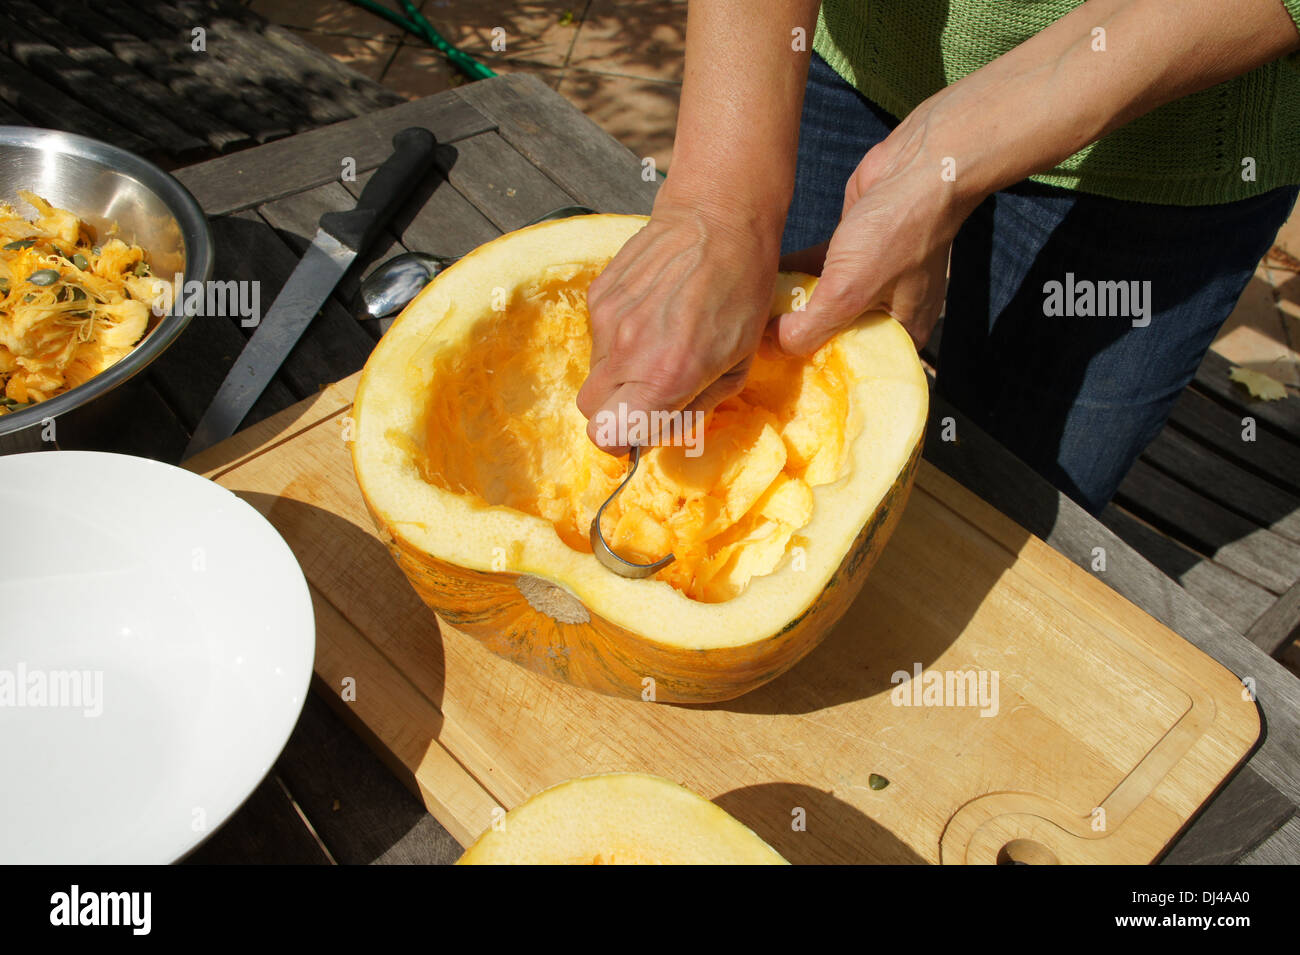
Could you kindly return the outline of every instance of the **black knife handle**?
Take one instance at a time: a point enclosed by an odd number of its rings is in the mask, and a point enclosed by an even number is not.
[[[320,228],[360,255],[373,241],[397,208],[424,176],[432,161],[437,143],[433,133],[422,127],[411,127],[398,132],[393,139],[394,151],[377,170],[365,186],[354,208],[348,211],[334,211],[322,215],[319,221]]]

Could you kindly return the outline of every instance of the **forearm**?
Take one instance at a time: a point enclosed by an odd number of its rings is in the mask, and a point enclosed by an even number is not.
[[[818,0],[786,0],[755,3],[751,0],[690,0],[688,16],[684,75],[671,174],[660,192],[660,201],[709,210],[739,228],[753,230],[768,242],[776,242],[792,195],[800,113],[817,10]],[[794,50],[794,28],[804,29],[804,50]]]
[[[921,160],[935,165],[936,179],[944,183],[956,208],[967,210],[991,192],[1052,167],[1094,140],[1163,104],[1238,76],[1300,47],[1300,35],[1280,0],[1198,0],[1189,3],[1166,0],[1091,0],[1018,47],[927,100],[898,128],[899,148],[890,162]],[[949,157],[952,177],[940,179],[940,164]],[[1098,47],[1098,28],[1104,31],[1104,51]]]

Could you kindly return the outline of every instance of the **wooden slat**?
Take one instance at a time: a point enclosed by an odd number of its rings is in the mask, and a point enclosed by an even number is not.
[[[105,14],[111,13],[130,18],[132,14],[117,7],[97,7],[70,0],[42,0],[42,4],[61,22],[76,29],[128,65],[145,73],[168,88],[193,111],[209,113],[239,130],[246,136],[262,141],[285,135],[290,126],[252,108],[240,98],[215,89],[191,69],[181,65],[184,52],[189,50],[190,35],[167,37],[161,48],[145,39],[131,27],[123,25]],[[156,31],[151,24],[143,22],[144,35],[154,35]],[[138,25],[142,22],[137,15],[135,20]]]
[[[357,173],[377,167],[392,153],[392,136],[402,129],[416,124],[430,129],[442,144],[491,129],[491,122],[459,99],[437,97],[403,104],[343,123],[303,133],[290,139],[176,171],[175,175],[193,193],[210,217],[268,202],[340,179],[344,158],[354,159]]]
[[[1259,617],[1248,628],[1243,631],[1248,639],[1266,653],[1273,655],[1290,641],[1300,635],[1300,584],[1295,584],[1282,595]]]
[[[319,424],[323,416],[315,409],[316,402],[329,401],[342,385],[337,383],[324,387],[313,397],[282,409],[262,422],[256,427],[248,427],[215,446],[203,450],[182,462],[182,466],[215,480],[228,470],[267,451],[305,429]],[[335,401],[332,407],[339,406]]]
[[[504,139],[580,203],[604,212],[650,213],[658,181],[643,181],[640,159],[610,137],[591,120],[576,113],[572,105],[531,74],[519,73],[464,85],[451,92],[492,120]]]
[[[396,214],[388,227],[404,248],[415,251],[452,256],[462,255],[499,235],[501,231],[439,172],[417,187],[406,206]],[[368,178],[368,174],[343,184],[354,197],[358,197]]]
[[[1106,584],[1219,661],[1237,676],[1250,678],[1267,725],[1266,737],[1249,762],[1262,778],[1295,803],[1300,803],[1300,680],[1216,616],[1103,525],[1025,466],[937,393],[932,393],[930,421],[925,451],[928,460],[1090,573],[1095,547],[1106,549],[1108,571],[1100,577]],[[944,442],[940,436],[945,416],[957,421],[957,442]]]
[[[1255,412],[1230,410],[1194,390],[1188,389],[1183,392],[1173,408],[1170,419],[1176,426],[1261,477],[1274,483],[1294,494],[1300,494],[1300,447],[1268,429],[1257,427],[1255,441],[1243,441],[1243,419]]]
[[[261,141],[289,134],[298,129],[298,119],[291,104],[257,82],[256,77],[245,78],[248,63],[243,63],[236,44],[223,42],[221,37],[210,32],[205,37],[206,49],[194,50],[192,30],[196,27],[208,28],[204,22],[166,22],[172,9],[158,0],[135,0],[131,4],[111,3],[100,6],[101,12],[124,28],[151,44],[173,71],[173,78],[184,84],[184,92],[193,95],[199,91],[215,105],[240,109],[251,125],[238,121]],[[233,109],[224,109],[223,115],[235,120]]]
[[[296,64],[304,84],[314,84],[319,77],[329,81],[315,93],[336,95],[342,90],[344,96],[357,110],[356,115],[406,102],[406,98],[364,75],[344,65],[312,45],[298,38],[292,31],[271,23],[247,6],[233,0],[189,0],[217,15],[230,18],[254,31],[268,51],[278,51],[282,57]]]
[[[254,861],[266,864],[329,865],[333,862],[304,821],[284,784],[273,771],[252,794],[244,805],[216,832],[184,860],[185,864],[206,865],[239,865]]]
[[[174,464],[180,457],[188,441],[189,433],[147,374],[140,374],[110,392],[61,416],[56,423],[59,449],[108,451],[135,455]]]
[[[0,100],[0,125],[28,126],[33,124],[22,114],[2,100]]]
[[[1218,565],[1167,536],[1116,504],[1112,504],[1100,515],[1100,521],[1164,573],[1179,583],[1194,597],[1239,632],[1245,633],[1278,599],[1274,595],[1237,574]]]
[[[1258,775],[1256,771],[1246,766],[1226,783],[1209,804],[1180,836],[1176,844],[1160,861],[1164,864],[1187,865],[1225,865],[1234,863],[1245,855],[1247,849],[1266,839],[1289,819],[1295,812],[1294,804]]]
[[[1300,496],[1285,491],[1228,460],[1176,429],[1166,428],[1144,452],[1141,458],[1165,473],[1176,476],[1178,481],[1205,497],[1293,542],[1300,542]]]
[[[467,846],[491,824],[493,810],[502,804],[502,797],[487,790],[492,781],[475,777],[452,752],[458,730],[445,717],[438,706],[440,686],[408,678],[391,679],[391,665],[380,648],[369,642],[316,587],[312,597],[317,608],[319,653],[312,687],[388,766],[459,845]],[[344,702],[339,693],[343,676],[352,677],[357,688],[356,701]],[[453,850],[446,843],[436,850],[444,856]],[[257,495],[244,494],[245,499],[255,504]],[[292,504],[277,503],[281,511]],[[341,670],[334,664],[347,661]],[[432,787],[425,780],[436,780]]]
[[[316,692],[308,694],[297,728],[275,767],[332,857],[341,864],[375,863],[436,864],[456,861],[463,849],[396,778],[392,772],[322,698],[323,693],[332,691],[317,685]]]
[[[503,232],[514,230],[551,211],[575,203],[575,198],[558,187],[494,131],[461,140],[453,147],[457,155],[449,169],[445,155],[440,161],[449,181],[474,204],[478,210]]]
[[[368,104],[367,112],[402,104],[407,98],[375,82],[319,51],[294,33],[275,24],[265,24],[263,35],[272,53],[276,50],[287,57],[300,60],[312,57],[312,70],[332,79],[331,89],[344,88],[355,94],[360,101],[359,105]],[[307,77],[309,82],[315,77]]]
[[[1236,409],[1241,409],[1241,416],[1248,413],[1293,442],[1300,442],[1300,397],[1289,394],[1283,399],[1272,401],[1264,401],[1252,398],[1242,386],[1235,383],[1229,378],[1232,363],[1211,349],[1206,355],[1196,375],[1193,387]]]
[[[147,139],[155,149],[161,149],[171,156],[182,156],[206,148],[206,143],[187,132],[165,115],[124,89],[116,88],[106,95],[105,78],[87,66],[77,62],[48,40],[30,31],[13,16],[0,13],[0,49],[14,60],[80,103],[92,103],[110,119]]]
[[[1195,549],[1273,593],[1281,594],[1300,578],[1300,546],[1224,509],[1166,474],[1139,460],[1128,473],[1116,496],[1116,501],[1171,536],[1182,540]]]
[[[185,35],[196,25],[206,30],[206,56],[215,58],[247,84],[255,86],[285,111],[295,131],[349,119],[375,108],[374,103],[335,79],[322,68],[326,61],[333,62],[324,52],[305,48],[291,52],[268,42],[264,36],[265,24],[259,18],[238,20],[200,0],[144,0],[144,9],[153,17]]]
[[[1293,817],[1267,839],[1248,853],[1241,861],[1243,864],[1264,865],[1300,865],[1300,814]]]
[[[222,120],[194,107],[193,103],[182,100],[169,89],[141,70],[131,67],[94,41],[82,35],[73,23],[62,22],[50,15],[45,6],[39,6],[31,0],[9,0],[8,7],[23,19],[27,26],[39,35],[57,37],[60,48],[74,62],[133,97],[151,106],[157,112],[171,119],[216,151],[247,141],[247,134]]]
[[[32,75],[20,64],[0,52],[0,97],[23,115],[31,117],[33,122],[43,127],[59,129],[101,139],[133,152],[142,153],[149,151],[150,143],[109,119],[100,112],[83,105],[44,81]]]

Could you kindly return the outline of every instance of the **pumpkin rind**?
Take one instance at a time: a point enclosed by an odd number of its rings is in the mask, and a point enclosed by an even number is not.
[[[827,585],[805,611],[767,639],[740,647],[692,650],[666,646],[591,614],[589,624],[565,623],[533,608],[518,586],[519,574],[484,573],[452,565],[411,546],[372,508],[371,513],[395,560],[422,600],[452,627],[479,640],[494,653],[544,676],[611,695],[673,703],[711,703],[734,699],[780,676],[819,644],[857,596],[898,521],[911,489],[921,452],[920,444]]]
[[[465,302],[478,296],[479,285],[515,263],[503,253],[516,235],[531,240],[517,246],[538,255],[571,243],[607,256],[638,223],[630,216],[596,217],[538,225],[493,241],[441,274],[393,325],[367,364],[352,412],[356,427],[352,450],[359,486],[380,536],[422,600],[449,625],[476,638],[496,654],[554,679],[615,696],[675,703],[708,703],[734,699],[779,676],[817,646],[852,603],[897,523],[910,491],[924,436],[925,377],[902,328],[885,316],[863,316],[871,330],[850,329],[863,373],[889,396],[860,414],[898,415],[898,427],[880,426],[893,444],[864,458],[856,435],[845,444],[850,460],[882,462],[842,487],[871,488],[847,509],[843,499],[820,498],[826,517],[818,524],[816,573],[790,573],[780,586],[780,609],[766,615],[767,596],[743,594],[730,603],[671,608],[658,600],[694,604],[659,581],[624,581],[561,544],[548,524],[521,513],[519,519],[543,525],[552,538],[526,537],[511,550],[513,565],[497,571],[498,562],[431,543],[429,527],[464,528],[478,550],[506,541],[483,535],[479,514],[500,514],[502,507],[464,511],[448,491],[436,491],[407,475],[390,482],[381,471],[396,467],[393,450],[409,440],[381,426],[404,413],[395,403],[412,394],[412,358],[431,341],[456,341],[457,321],[473,320]],[[781,274],[774,310],[802,283],[815,288],[815,277]],[[429,490],[429,504],[411,508],[415,486]],[[712,623],[684,624],[689,620],[727,622],[721,638]],[[522,265],[502,282],[521,281]],[[732,603],[748,609],[724,617]],[[679,623],[665,630],[670,609]],[[422,300],[432,302],[423,315],[416,312]],[[403,486],[406,504],[394,505]],[[887,358],[869,358],[881,346]],[[588,241],[584,228],[600,236]]]
[[[786,860],[758,835],[720,807],[673,781],[643,773],[615,772],[579,777],[553,785],[529,798],[484,832],[457,861],[456,865],[510,864],[700,864],[787,865]]]

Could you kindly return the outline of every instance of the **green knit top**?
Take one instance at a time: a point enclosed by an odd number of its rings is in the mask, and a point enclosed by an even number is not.
[[[1030,177],[1038,182],[1122,199],[1174,205],[1214,204],[1237,200],[1300,181],[1300,55],[1293,55],[1211,88],[1157,108],[1077,152],[1048,172]],[[823,0],[813,47],[839,75],[888,113],[901,119],[930,95],[1007,52],[1083,3],[1079,0]],[[1273,0],[1284,3],[1292,18],[1300,21],[1300,0]]]

